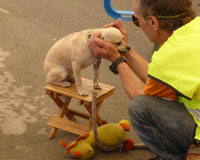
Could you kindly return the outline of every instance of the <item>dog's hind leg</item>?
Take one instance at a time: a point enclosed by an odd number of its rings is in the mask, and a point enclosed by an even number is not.
[[[96,89],[101,89],[99,86],[98,81],[100,69],[98,68],[100,68],[101,60],[102,59],[98,58],[96,64],[93,65],[94,77],[93,84],[93,88]]]
[[[66,81],[66,79],[69,75],[69,73],[65,67],[58,65],[57,65],[51,69],[47,74],[47,83],[56,85],[64,87],[69,87],[70,85],[70,83]]]

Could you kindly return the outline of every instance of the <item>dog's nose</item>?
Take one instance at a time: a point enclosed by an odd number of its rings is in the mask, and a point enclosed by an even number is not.
[[[128,46],[126,48],[128,51],[132,48]]]

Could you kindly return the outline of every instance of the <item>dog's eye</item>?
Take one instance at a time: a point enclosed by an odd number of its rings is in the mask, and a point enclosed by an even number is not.
[[[117,42],[116,45],[119,45],[117,46],[121,45],[121,42]]]

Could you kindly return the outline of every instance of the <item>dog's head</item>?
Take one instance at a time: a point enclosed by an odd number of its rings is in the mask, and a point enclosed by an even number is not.
[[[101,39],[103,39],[103,40],[112,44],[117,47],[118,50],[120,54],[123,54],[127,52],[131,49],[125,41],[124,37],[118,29],[113,27],[108,27],[110,28],[106,28],[102,31],[101,35]]]

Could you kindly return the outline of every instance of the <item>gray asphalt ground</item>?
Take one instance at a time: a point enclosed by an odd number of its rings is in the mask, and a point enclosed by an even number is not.
[[[0,0],[0,160],[53,160],[72,159],[59,153],[63,150],[59,143],[60,140],[65,140],[68,144],[78,136],[59,130],[55,138],[48,139],[50,128],[46,123],[51,115],[59,112],[58,108],[46,94],[43,88],[45,84],[45,77],[43,71],[43,62],[49,48],[60,38],[70,33],[90,28],[99,28],[114,21],[105,13],[102,0],[8,0]],[[100,111],[100,116],[109,122],[117,123],[122,119],[128,119],[127,107],[130,102],[121,85],[119,77],[111,73],[108,68],[110,63],[103,60],[101,67],[100,82],[111,85],[116,87],[114,94],[105,100]],[[146,59],[150,61],[153,45],[148,40],[139,28],[135,27],[131,22],[123,22],[129,34],[129,44]],[[104,159],[139,160],[145,160],[154,156],[154,154],[147,150],[141,150],[119,153],[120,152],[109,153],[105,153],[96,149],[94,159],[102,160]],[[113,6],[118,9],[125,10],[132,10],[132,0],[113,0]],[[131,138],[137,143],[141,142],[132,127],[130,132],[126,137]],[[93,79],[92,67],[83,71],[83,77]],[[197,0],[193,0],[194,7],[199,16],[200,14]],[[71,107],[77,107],[76,101],[72,101]],[[82,112],[84,107],[79,107]],[[79,120],[83,123],[85,121]]]

